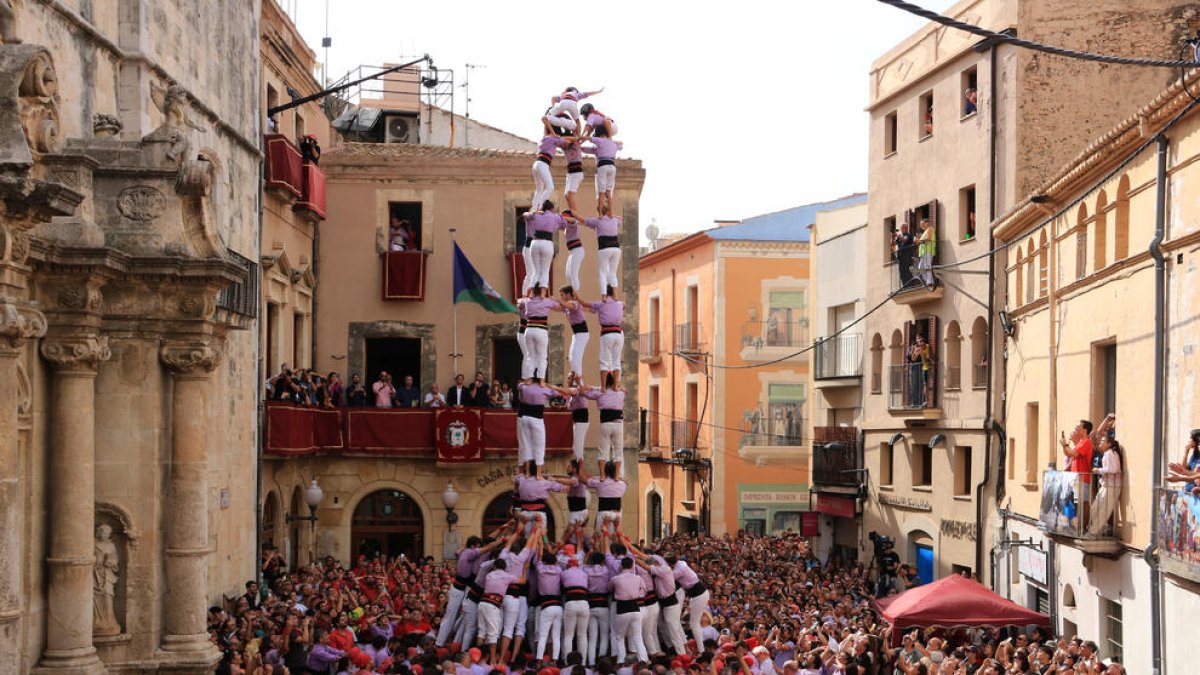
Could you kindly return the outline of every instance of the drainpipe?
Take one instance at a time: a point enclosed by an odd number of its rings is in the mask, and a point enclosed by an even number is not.
[[[1166,276],[1165,257],[1160,248],[1165,236],[1166,183],[1169,140],[1165,135],[1159,135],[1157,147],[1155,234],[1149,246],[1149,253],[1154,260],[1155,280],[1154,359],[1154,393],[1153,426],[1151,446],[1153,453],[1152,486],[1157,487],[1158,477],[1162,475],[1162,449],[1164,444],[1165,358],[1166,347],[1165,322],[1166,305],[1165,288]],[[1158,533],[1159,508],[1157,496],[1151,491],[1151,514],[1149,543],[1142,554],[1150,569],[1152,673],[1156,675],[1162,672],[1162,575],[1155,549]]]
[[[254,471],[255,479],[255,535],[254,568],[255,579],[261,586],[262,580],[261,556],[263,543],[261,539],[262,524],[263,464],[263,432],[265,421],[264,361],[270,351],[267,344],[266,354],[262,353],[264,334],[267,317],[262,314],[265,310],[262,301],[264,287],[261,276],[262,254],[262,240],[264,228],[264,202],[266,149],[264,139],[265,123],[262,115],[257,115],[256,128],[262,154],[259,165],[259,179],[256,192],[257,238],[255,245],[255,271],[260,277],[256,286],[259,294],[254,299],[258,316],[255,345],[257,353],[254,392],[256,398],[255,461]],[[261,109],[261,100],[256,98],[256,111]]]
[[[669,362],[670,409],[670,426],[667,432],[672,441],[669,445],[669,458],[674,459],[673,429],[677,420],[676,397],[676,361],[673,357]],[[673,267],[671,271],[669,327],[672,347],[674,351],[674,322],[676,318],[676,294],[677,272]],[[673,534],[675,530],[675,465],[668,462],[669,471],[668,478],[671,488],[671,495],[670,518]]]
[[[984,560],[985,526],[984,491],[992,477],[992,436],[990,432],[992,425],[993,363],[992,346],[994,338],[994,321],[996,288],[995,279],[995,252],[988,259],[988,298],[985,354],[987,358],[985,400],[985,414],[983,424],[985,443],[984,474],[975,491],[976,512],[975,533],[975,568],[978,579],[981,575]],[[997,75],[996,52],[997,44],[993,41],[989,50],[989,170],[989,250],[995,251],[995,239],[991,226],[996,214],[996,166],[997,143],[996,132],[997,110],[996,83]],[[994,556],[990,562],[994,568]],[[1005,450],[1001,446],[1000,455]]]

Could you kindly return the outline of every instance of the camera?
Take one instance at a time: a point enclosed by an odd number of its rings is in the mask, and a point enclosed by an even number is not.
[[[868,539],[873,543],[874,550],[876,557],[879,557],[883,552],[889,548],[894,547],[894,540],[890,537],[886,535],[881,535],[875,531],[868,532]]]

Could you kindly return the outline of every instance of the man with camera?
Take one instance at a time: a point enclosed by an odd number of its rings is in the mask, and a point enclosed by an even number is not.
[[[389,408],[393,407],[393,400],[396,393],[396,389],[392,382],[390,374],[386,371],[381,371],[378,381],[374,383],[372,388],[375,395],[375,405],[379,408]]]
[[[897,590],[897,575],[900,562],[899,556],[894,552],[894,542],[890,537],[872,532],[868,535],[874,545],[876,562],[878,569],[878,579],[876,591],[877,597],[884,597]]]

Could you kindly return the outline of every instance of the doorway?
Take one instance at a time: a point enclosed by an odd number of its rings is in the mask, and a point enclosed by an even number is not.
[[[492,370],[492,378],[508,385],[513,389],[520,380],[520,371],[523,357],[516,337],[498,337],[493,339]]]
[[[917,572],[922,584],[927,584],[934,580],[934,559],[933,550],[931,546],[923,544],[916,544],[915,548]]]
[[[410,496],[399,490],[387,489],[374,492],[362,499],[354,511],[352,522],[351,544],[354,553],[372,556],[383,554],[393,557],[404,555],[410,558],[424,557],[424,523],[421,509]]]
[[[385,370],[391,374],[393,383],[398,389],[403,386],[404,376],[412,375],[415,387],[419,390],[423,390],[421,379],[421,338],[367,338],[366,343],[366,365],[362,380],[369,385],[378,379],[380,371]]]
[[[482,522],[482,531],[483,535],[489,535],[509,521],[512,517],[513,501],[513,493],[505,492],[494,498],[488,505],[484,512]],[[547,525],[547,535],[550,541],[556,540],[556,526],[553,509],[546,509]]]

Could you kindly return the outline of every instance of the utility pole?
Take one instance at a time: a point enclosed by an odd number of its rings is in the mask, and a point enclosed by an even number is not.
[[[473,69],[486,68],[486,66],[481,64],[477,64],[465,63],[466,74],[464,84],[460,86],[464,87],[465,97],[465,111],[464,115],[467,121],[464,127],[464,147],[470,147],[469,143],[470,114],[469,110],[471,101],[469,87],[470,74]]]

